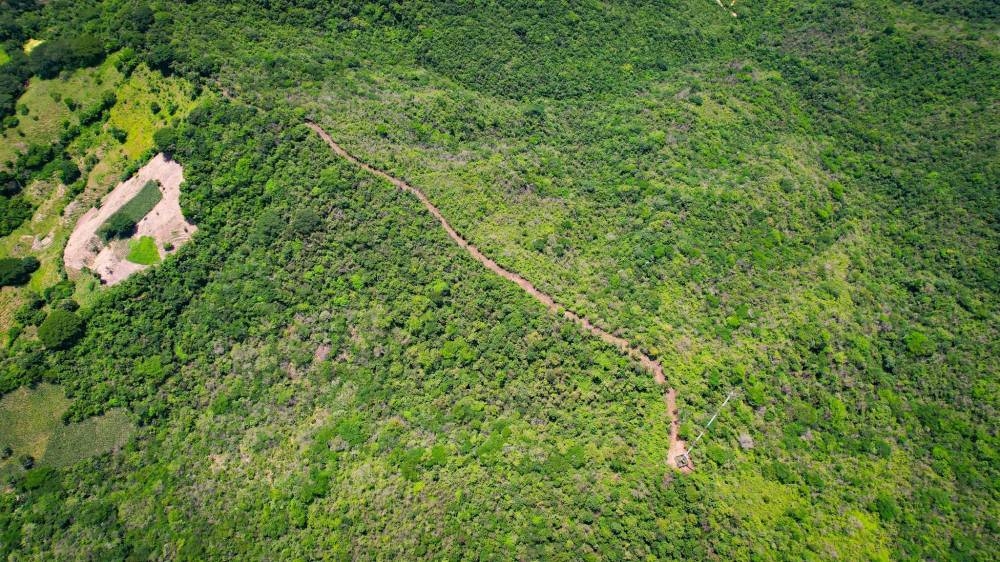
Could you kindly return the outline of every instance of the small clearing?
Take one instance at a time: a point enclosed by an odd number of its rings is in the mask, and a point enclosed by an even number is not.
[[[32,50],[33,50],[44,42],[44,40],[34,38],[30,38],[23,46],[23,50],[25,54],[30,54]]]
[[[150,257],[154,248],[157,252],[157,259],[174,251],[191,238],[197,228],[185,220],[179,204],[180,186],[183,181],[183,171],[181,165],[168,159],[162,154],[158,154],[132,177],[119,185],[105,197],[99,207],[90,209],[79,220],[67,243],[64,253],[64,263],[68,272],[77,273],[87,267],[98,275],[104,284],[113,285],[146,268],[148,264],[135,263],[126,259],[138,245],[145,245],[144,253]],[[106,245],[97,233],[108,218],[136,196],[145,184],[153,179],[160,183],[163,197],[136,225],[135,231],[130,239],[112,240]],[[149,242],[141,242],[144,237],[152,238],[152,249]]]

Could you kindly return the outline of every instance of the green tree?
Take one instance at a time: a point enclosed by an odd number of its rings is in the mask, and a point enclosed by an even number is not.
[[[83,322],[75,313],[61,309],[54,309],[38,328],[38,336],[47,349],[62,349],[70,347],[83,332]]]
[[[40,265],[39,261],[34,257],[29,256],[25,258],[6,258],[0,259],[0,286],[13,286],[22,285],[28,282],[32,273],[38,269]]]

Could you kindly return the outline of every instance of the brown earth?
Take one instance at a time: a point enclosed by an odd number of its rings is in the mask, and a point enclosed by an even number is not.
[[[660,363],[627,341],[595,325],[588,319],[560,305],[550,296],[540,291],[525,278],[504,268],[480,252],[478,248],[466,240],[452,227],[439,210],[422,191],[397,178],[358,159],[349,153],[332,139],[329,134],[316,123],[306,122],[307,126],[317,133],[330,147],[335,153],[351,163],[415,196],[438,221],[451,239],[489,270],[519,286],[553,313],[560,314],[593,335],[618,348],[638,362],[653,375],[655,382],[662,385],[666,382],[663,368]],[[666,403],[671,426],[670,433],[670,442],[667,462],[669,466],[677,468],[675,457],[685,452],[685,443],[678,438],[679,425],[676,404],[676,392],[672,388],[667,390],[664,399]],[[691,471],[690,467],[685,467],[684,472]]]
[[[115,212],[134,197],[149,180],[159,180],[163,197],[151,211],[137,223],[134,239],[144,236],[151,236],[155,241],[161,257],[169,253],[164,246],[168,243],[173,244],[174,251],[190,238],[198,228],[184,220],[179,203],[180,186],[183,181],[183,170],[180,164],[167,159],[162,153],[157,155],[134,175],[107,195],[98,207],[90,209],[80,217],[64,251],[64,263],[68,272],[78,272],[86,267],[98,274],[106,285],[114,285],[131,275],[148,267],[130,262],[125,259],[129,251],[129,240],[117,240],[105,245],[96,233],[99,227]]]

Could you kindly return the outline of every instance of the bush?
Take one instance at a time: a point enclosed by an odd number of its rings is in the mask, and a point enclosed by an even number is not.
[[[318,213],[311,209],[307,208],[294,213],[291,222],[292,229],[296,234],[303,235],[307,235],[319,229],[323,223],[322,219]]]
[[[907,349],[913,354],[919,356],[928,356],[933,354],[936,350],[936,345],[934,341],[926,335],[916,330],[908,332],[904,338]]]
[[[60,309],[54,309],[46,318],[38,330],[38,336],[47,349],[64,349],[70,347],[79,337],[83,331],[83,322],[75,313]]]
[[[153,140],[157,150],[164,153],[169,160],[176,148],[178,138],[176,129],[168,126],[157,131],[153,135]]]
[[[13,286],[22,285],[28,282],[32,273],[38,269],[41,263],[35,258],[30,256],[25,258],[6,258],[0,259],[0,286]]]
[[[73,161],[68,159],[65,159],[60,161],[57,165],[61,182],[65,185],[69,185],[71,184],[81,177],[82,173],[78,166]]]
[[[108,131],[111,136],[119,143],[124,143],[127,139],[127,131],[123,129],[117,127],[111,126]]]

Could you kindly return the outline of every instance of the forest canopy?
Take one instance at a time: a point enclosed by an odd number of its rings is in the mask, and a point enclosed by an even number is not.
[[[85,0],[0,2],[0,115],[11,155],[0,167],[1,297],[0,391],[8,403],[43,383],[58,384],[72,401],[60,416],[72,426],[112,412],[136,427],[98,453],[56,467],[16,450],[0,462],[0,558],[351,559],[782,560],[991,560],[1000,537],[998,409],[1000,405],[1000,190],[998,19],[996,2],[887,1],[768,3],[662,2],[390,2]],[[62,230],[158,151],[183,166],[180,206],[199,231],[183,248],[118,242],[146,271],[108,288],[89,271],[65,271]],[[154,183],[101,227],[106,238],[126,236],[160,198]],[[567,309],[665,367],[660,386],[642,362],[560,314]],[[552,299],[554,312],[470,255],[467,245]],[[364,165],[417,188],[464,241],[457,245],[422,201]],[[690,472],[667,463],[675,437],[692,444]],[[332,151],[317,128],[358,161]],[[676,390],[676,412],[668,410],[667,388]]]

